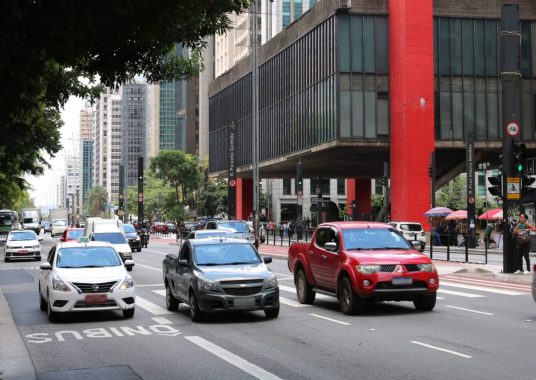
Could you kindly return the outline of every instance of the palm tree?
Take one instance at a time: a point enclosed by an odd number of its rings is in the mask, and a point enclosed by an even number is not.
[[[108,200],[108,196],[107,192],[105,188],[101,186],[93,186],[88,192],[86,196],[86,208],[88,211],[88,216],[102,216],[102,214],[106,209],[107,202]]]

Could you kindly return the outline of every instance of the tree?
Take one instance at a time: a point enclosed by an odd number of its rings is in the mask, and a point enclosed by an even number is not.
[[[467,188],[466,175],[463,174],[456,177],[443,187],[436,193],[436,205],[440,207],[447,207],[454,210],[467,209]],[[477,196],[475,206],[476,210],[486,210],[485,197]],[[488,197],[487,204],[487,208],[493,208],[497,206],[496,200]]]
[[[199,196],[197,206],[197,211],[199,215],[211,217],[227,211],[228,197],[227,181],[218,181],[214,182],[210,181],[206,185],[205,189]]]
[[[172,213],[177,216],[175,220],[181,220],[181,213],[176,207],[184,209],[185,204],[193,197],[193,191],[197,189],[201,180],[202,174],[196,156],[177,150],[161,150],[156,157],[151,160],[150,169],[157,179],[161,179],[165,185],[169,185],[173,190],[175,196],[168,200],[167,206],[175,211]]]
[[[173,190],[161,180],[156,178],[151,171],[146,171],[144,174],[144,217],[152,222],[160,212],[161,214],[165,208],[165,199],[172,195],[173,195]],[[137,214],[137,185],[127,187],[126,205],[130,214]]]
[[[228,14],[243,12],[249,5],[251,0],[123,0],[112,2],[95,2],[36,0],[32,1],[4,0],[0,4],[0,76],[3,80],[0,95],[0,136],[10,136],[0,140],[0,190],[12,183],[23,189],[27,185],[22,179],[24,174],[38,175],[43,173],[48,155],[53,156],[61,149],[59,131],[61,124],[59,112],[71,95],[94,100],[102,91],[102,87],[96,84],[98,77],[101,84],[111,87],[130,81],[137,74],[144,75],[150,83],[169,80],[186,79],[195,74],[202,68],[200,51],[206,44],[206,36],[224,33],[231,25]],[[187,59],[172,53],[176,43],[190,48],[192,53]]]
[[[106,210],[108,196],[107,192],[105,188],[101,186],[94,186],[86,193],[85,207],[88,213],[88,216],[96,217],[97,216],[102,216]]]

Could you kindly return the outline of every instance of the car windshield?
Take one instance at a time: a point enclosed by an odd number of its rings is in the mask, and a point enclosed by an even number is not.
[[[345,249],[350,250],[363,250],[386,249],[410,249],[409,245],[405,239],[392,229],[384,228],[356,228],[352,229],[342,229],[342,236]]]
[[[59,250],[56,265],[59,268],[83,268],[106,267],[122,266],[121,260],[114,249],[110,247],[94,247],[82,246],[80,247],[75,247],[63,248]]]
[[[422,229],[421,225],[419,224],[401,224],[399,228],[403,231],[420,232]]]
[[[67,224],[65,220],[57,220],[53,222],[53,226],[66,226]]]
[[[124,228],[125,233],[136,233],[136,231],[133,225],[127,224],[126,225],[125,223]]]
[[[217,224],[217,228],[223,228],[235,231],[239,233],[250,233],[249,228],[245,222],[221,222]]]
[[[202,231],[197,231],[195,235],[194,236],[199,239],[199,238],[220,237],[233,237],[234,233],[226,231],[210,230],[204,230]]]
[[[108,242],[112,244],[127,244],[127,243],[123,235],[119,232],[111,232],[109,233],[95,233],[93,236],[93,240],[97,241]]]
[[[10,226],[13,224],[13,220],[11,216],[12,215],[5,214],[4,215],[0,215],[0,225],[6,226]]]
[[[67,239],[77,239],[83,235],[83,230],[69,230],[67,234]]]
[[[222,243],[220,244],[207,244],[194,246],[194,261],[199,266],[222,265],[257,264],[261,262],[260,258],[251,244],[247,243],[242,244],[238,243]]]
[[[37,240],[37,238],[34,232],[30,231],[23,231],[25,232],[21,232],[11,233],[9,236],[9,240],[12,241],[20,241]]]

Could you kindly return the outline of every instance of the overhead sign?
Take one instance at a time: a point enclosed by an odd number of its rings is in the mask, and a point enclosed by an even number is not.
[[[520,178],[518,177],[507,177],[506,180],[506,195],[507,199],[512,200],[519,200],[520,198]]]
[[[507,124],[506,129],[507,134],[511,137],[517,137],[520,133],[520,127],[518,123],[514,121],[512,121]]]
[[[328,197],[311,197],[311,203],[328,202],[330,201],[330,198]]]

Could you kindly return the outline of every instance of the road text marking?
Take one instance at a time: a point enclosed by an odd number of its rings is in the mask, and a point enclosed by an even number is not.
[[[154,317],[153,320],[161,325],[165,325],[172,324],[174,323],[165,318],[161,317]]]
[[[425,347],[436,350],[448,353],[454,355],[464,358],[469,359],[473,357],[471,356],[467,355],[454,351],[446,349],[420,342],[416,341],[410,341],[411,343]]]
[[[486,312],[477,311],[477,310],[470,309],[459,307],[448,305],[446,305],[446,307],[454,309],[456,309],[470,312],[484,315],[493,316],[494,314]]]
[[[320,315],[314,314],[311,313],[310,315],[315,317],[330,321],[336,323],[347,326],[351,325],[350,324],[346,322],[341,321],[326,317]]]
[[[225,361],[258,379],[275,380],[281,380],[279,377],[257,366],[234,354],[202,338],[198,336],[187,336],[184,338],[195,344]]]

